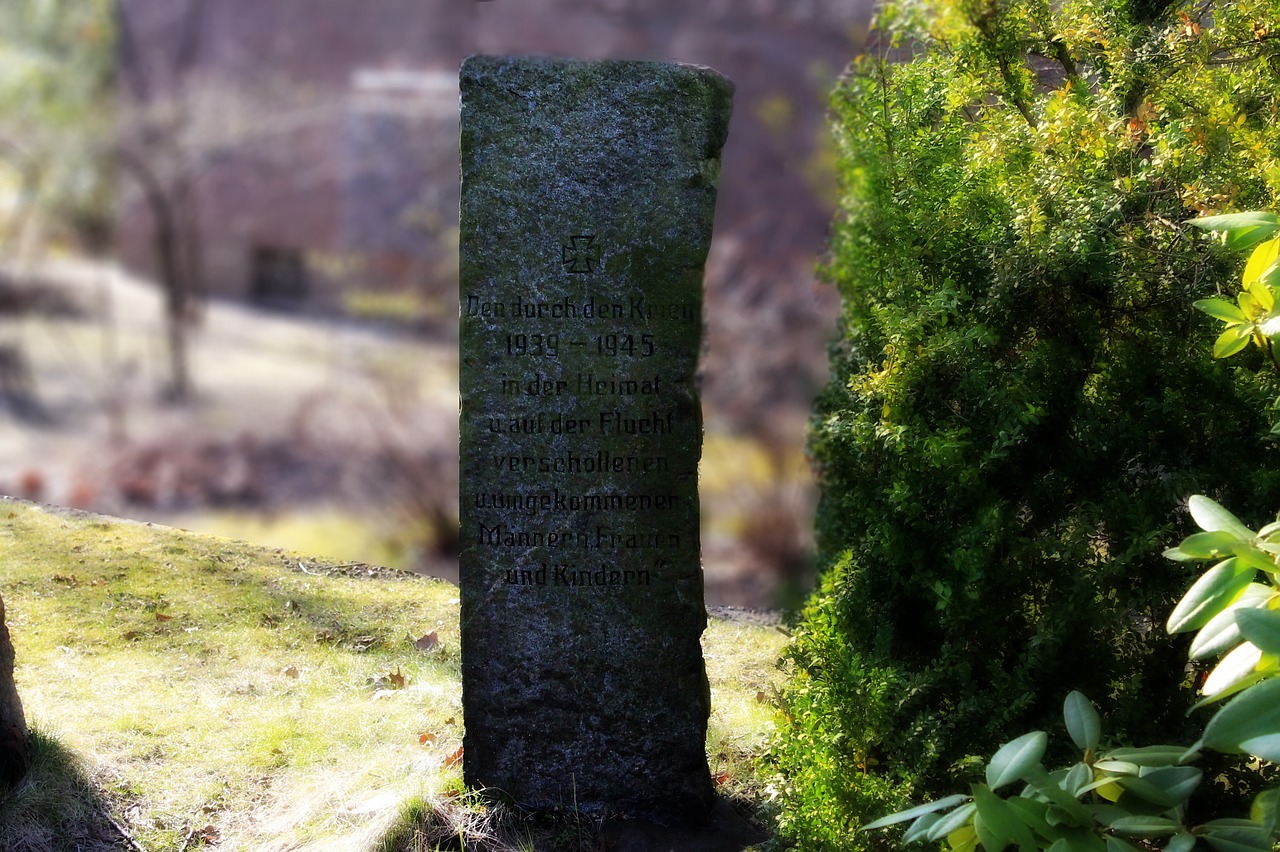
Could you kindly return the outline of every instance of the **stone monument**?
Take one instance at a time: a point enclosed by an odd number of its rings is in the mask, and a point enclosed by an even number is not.
[[[31,756],[27,727],[23,710],[14,680],[15,654],[10,635],[5,622],[4,598],[0,597],[0,790],[14,785],[24,776],[30,766]]]
[[[708,68],[660,63],[472,56],[462,64],[460,274],[461,430],[461,620],[466,782],[528,807],[689,821],[703,817],[714,796],[704,749],[710,699],[699,639],[705,626],[697,486],[703,425],[694,375],[701,343],[703,269],[711,238],[720,156],[731,112],[732,83]]]

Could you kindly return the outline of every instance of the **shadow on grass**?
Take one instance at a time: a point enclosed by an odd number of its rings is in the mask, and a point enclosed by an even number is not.
[[[417,797],[403,805],[397,820],[373,848],[377,852],[599,852],[604,849],[613,852],[749,852],[770,841],[770,834],[755,819],[750,803],[719,799],[704,826],[689,828],[670,828],[638,820],[619,819],[603,820],[569,812],[533,813],[489,801],[481,794],[473,792],[433,801]]]
[[[0,795],[0,849],[11,852],[114,852],[135,849],[113,825],[107,814],[107,803],[86,777],[77,757],[51,736],[38,730],[31,730],[32,766],[28,773],[14,788]]]

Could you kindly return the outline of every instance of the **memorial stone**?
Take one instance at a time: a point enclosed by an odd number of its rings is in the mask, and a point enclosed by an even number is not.
[[[525,806],[690,821],[704,816],[714,796],[704,749],[710,698],[699,640],[705,626],[697,486],[703,426],[695,376],[702,332],[702,274],[711,236],[720,158],[731,111],[732,83],[708,68],[661,63],[472,56],[462,64],[460,272],[461,435],[461,621],[466,783]]]
[[[4,598],[0,597],[0,791],[17,783],[26,773],[30,765],[31,757],[28,731],[22,705],[14,682],[15,654],[10,635],[5,622]]]

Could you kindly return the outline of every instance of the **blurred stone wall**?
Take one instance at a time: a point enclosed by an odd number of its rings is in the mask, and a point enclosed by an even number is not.
[[[449,336],[456,329],[457,67],[469,53],[522,53],[686,61],[713,66],[736,82],[735,113],[722,171],[715,239],[708,268],[708,404],[747,425],[761,405],[804,403],[826,370],[822,343],[835,311],[834,295],[814,285],[813,266],[823,248],[834,192],[825,122],[827,92],[864,38],[871,0],[367,0],[119,0],[124,24],[121,133],[177,187],[182,219],[199,241],[189,257],[208,293],[309,310],[359,310],[369,294],[406,294],[426,330]],[[144,271],[152,268],[152,222],[136,188],[126,178],[121,186],[120,245],[128,264]]]

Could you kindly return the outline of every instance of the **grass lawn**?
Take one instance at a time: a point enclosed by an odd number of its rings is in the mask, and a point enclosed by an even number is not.
[[[90,515],[54,512],[16,501],[0,500],[0,585],[18,658],[16,681],[42,757],[37,776],[0,804],[0,849],[92,848],[85,823],[114,821],[141,850],[424,849],[423,826],[475,837],[465,848],[519,848],[479,840],[493,825],[493,815],[462,789],[457,587],[357,563],[335,564],[227,540]],[[713,620],[703,640],[714,700],[707,753],[725,795],[749,802],[763,796],[753,776],[754,760],[773,730],[771,695],[781,676],[774,664],[786,639],[773,628]]]

